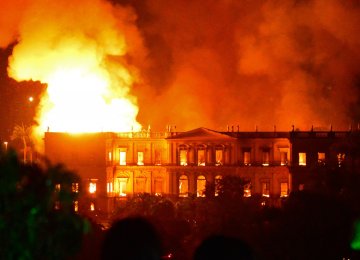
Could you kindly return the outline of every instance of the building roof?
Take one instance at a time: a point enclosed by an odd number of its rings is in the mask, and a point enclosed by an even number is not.
[[[167,137],[167,139],[176,140],[180,139],[195,140],[201,140],[205,139],[210,140],[225,140],[232,141],[236,140],[236,138],[220,132],[206,128],[202,127],[189,131],[185,132],[177,133],[171,136]]]

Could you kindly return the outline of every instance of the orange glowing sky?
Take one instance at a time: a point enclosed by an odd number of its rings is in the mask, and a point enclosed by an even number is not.
[[[0,38],[0,46],[5,47],[17,40],[9,61],[9,75],[18,80],[38,80],[48,84],[48,91],[45,93],[36,119],[61,130],[70,115],[74,116],[68,123],[73,126],[83,117],[82,127],[96,131],[111,128],[107,122],[121,122],[114,129],[125,130],[151,124],[152,128],[162,130],[169,124],[177,125],[177,129],[184,130],[201,126],[223,130],[229,125],[239,125],[242,130],[253,130],[256,124],[260,130],[269,130],[276,124],[278,130],[290,130],[292,124],[302,129],[310,129],[311,125],[328,128],[332,124],[335,129],[344,129],[360,120],[359,98],[360,72],[360,1],[313,0],[266,1],[262,0],[185,1],[145,0],[81,1],[17,0],[13,1],[1,1],[0,27],[2,31]],[[47,121],[51,110],[55,121]],[[85,103],[78,107],[79,98]],[[53,105],[58,98],[61,105]],[[96,123],[91,126],[85,122]]]

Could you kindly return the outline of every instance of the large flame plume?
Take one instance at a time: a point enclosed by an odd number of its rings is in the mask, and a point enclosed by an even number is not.
[[[132,44],[131,40],[140,38],[134,25],[135,17],[131,10],[112,5],[107,2],[99,0],[85,1],[67,1],[35,0],[31,1],[20,1],[24,10],[17,20],[18,33],[14,35],[18,42],[9,61],[8,75],[19,81],[24,80],[40,81],[47,84],[47,90],[42,97],[36,119],[39,124],[36,132],[41,133],[48,130],[74,133],[85,132],[114,131],[126,131],[137,130],[141,127],[136,118],[138,111],[136,98],[130,94],[131,87],[137,80],[137,72],[129,65],[128,60],[131,50],[130,44],[139,45],[138,41]]]

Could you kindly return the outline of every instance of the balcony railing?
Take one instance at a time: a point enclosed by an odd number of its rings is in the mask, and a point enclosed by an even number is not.
[[[161,139],[166,138],[168,133],[162,132],[156,132],[142,131],[140,132],[122,132],[116,133],[116,136],[119,138],[142,138]]]
[[[137,167],[156,166],[162,166],[164,167],[169,166],[190,167],[197,167],[201,168],[206,167],[220,167],[218,168],[225,167],[277,167],[281,166],[283,167],[290,166],[290,162],[283,163],[279,161],[271,161],[268,163],[264,163],[260,161],[253,161],[249,163],[238,162],[218,165],[215,163],[205,163],[205,165],[199,165],[196,163],[188,163],[185,165],[180,165],[180,163],[160,163],[162,164],[156,163],[158,164],[152,163],[144,163],[144,165],[139,165],[135,162],[127,162],[126,165],[121,165],[120,166],[118,162],[112,161],[114,162],[109,162],[108,161],[107,166],[128,167]]]

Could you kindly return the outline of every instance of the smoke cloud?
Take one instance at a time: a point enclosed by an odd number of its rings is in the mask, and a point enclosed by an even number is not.
[[[239,125],[241,130],[254,130],[256,124],[260,130],[271,130],[275,124],[277,129],[290,130],[293,124],[298,128],[306,130],[312,126],[329,128],[331,123],[336,130],[348,128],[349,124],[359,120],[360,30],[360,1],[317,0],[269,1],[260,0],[188,1],[144,1],[130,1],[139,14],[138,24],[144,36],[152,65],[144,72],[152,91],[138,92],[141,120],[162,124],[171,123],[187,129],[201,125],[223,130],[228,125]]]
[[[260,130],[271,130],[275,124],[278,130],[290,130],[292,125],[303,130],[310,129],[311,125],[329,128],[331,123],[335,129],[346,129],[351,124],[360,121],[359,91],[360,79],[360,2],[356,0],[343,1],[333,0],[297,0],[287,1],[245,0],[173,1],[159,0],[155,1],[145,0],[80,1],[19,0],[1,2],[0,30],[0,46],[3,47],[15,40],[19,41],[10,60],[9,74],[15,78],[36,80],[38,60],[43,58],[42,53],[49,52],[56,58],[58,46],[74,46],[68,53],[83,53],[82,57],[91,63],[98,58],[106,56],[106,61],[112,64],[121,64],[122,68],[129,70],[134,79],[126,90],[138,98],[139,110],[138,121],[144,125],[151,124],[152,128],[162,130],[169,124],[176,125],[179,131],[202,126],[222,130],[228,125],[239,125],[241,130],[254,130],[256,124]],[[21,71],[25,74],[19,75],[11,68],[18,66],[16,61],[25,55],[28,62]],[[118,73],[118,67],[114,65],[113,73]],[[73,39],[83,39],[74,43]]]

